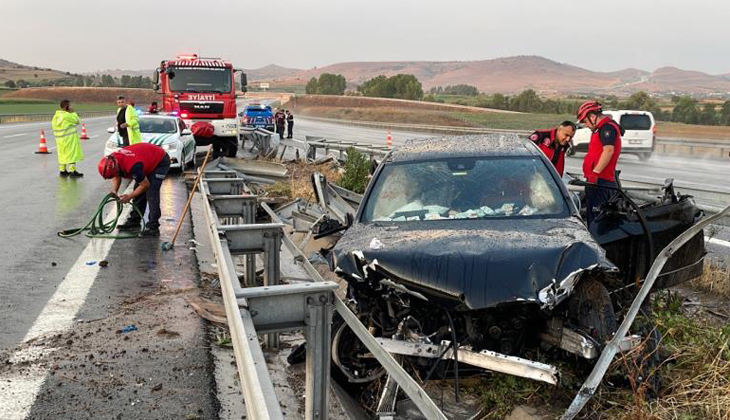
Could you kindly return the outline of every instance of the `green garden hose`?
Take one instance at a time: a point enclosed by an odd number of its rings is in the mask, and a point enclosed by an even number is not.
[[[140,237],[138,234],[118,235],[109,235],[116,229],[118,221],[122,211],[123,205],[120,200],[115,194],[110,193],[103,198],[91,220],[84,227],[64,230],[56,233],[58,236],[66,238],[75,236],[84,233],[87,237],[94,238],[121,239]],[[104,209],[106,205],[111,203],[116,203],[116,212],[114,218],[107,223],[104,222]],[[144,231],[144,225],[143,214],[137,207],[132,204],[133,211],[136,211],[142,221],[142,231]]]

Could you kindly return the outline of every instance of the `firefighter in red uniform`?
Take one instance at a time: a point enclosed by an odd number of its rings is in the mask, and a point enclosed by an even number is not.
[[[615,176],[616,166],[621,150],[621,139],[623,132],[622,127],[610,117],[602,114],[602,105],[594,101],[588,101],[580,106],[577,115],[577,120],[582,123],[592,131],[587,153],[583,163],[583,173],[587,182],[596,186],[587,186],[585,190],[587,223],[590,228],[602,205],[611,199],[615,191],[610,188],[617,188]]]
[[[537,130],[529,136],[530,140],[535,143],[551,162],[561,177],[564,171],[565,158],[565,154],[570,145],[570,141],[576,133],[576,125],[570,121],[563,121],[558,127],[546,130]]]
[[[106,179],[112,179],[112,193],[117,195],[121,182],[121,178],[134,179],[135,183],[134,189],[131,193],[120,196],[120,202],[125,203],[132,202],[144,214],[145,206],[149,208],[148,222],[142,236],[159,236],[159,220],[161,216],[160,203],[160,187],[170,167],[170,160],[164,149],[148,143],[138,143],[121,149],[100,160],[98,166],[99,174]],[[135,230],[140,228],[141,218],[137,212],[132,212],[125,223],[118,226],[118,230]]]

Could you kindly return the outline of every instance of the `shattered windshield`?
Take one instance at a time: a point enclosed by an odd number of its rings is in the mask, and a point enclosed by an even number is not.
[[[558,186],[541,160],[533,157],[500,157],[496,158],[450,158],[441,160],[399,163],[386,165],[381,172],[366,204],[363,215],[363,222],[462,219],[474,219],[496,217],[556,216],[567,214],[567,208]]]

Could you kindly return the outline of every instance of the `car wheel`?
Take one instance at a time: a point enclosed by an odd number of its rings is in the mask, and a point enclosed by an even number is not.
[[[650,159],[651,155],[651,153],[642,153],[638,155],[638,156],[641,161],[647,161]]]
[[[580,328],[602,344],[610,340],[613,334],[617,329],[617,324],[615,312],[607,288],[598,280],[592,277],[582,278],[575,288],[573,294],[568,303],[568,313],[570,318],[577,323]]]

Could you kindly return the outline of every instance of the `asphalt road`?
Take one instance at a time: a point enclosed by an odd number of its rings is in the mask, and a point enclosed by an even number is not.
[[[49,122],[0,126],[0,145],[4,148],[0,160],[4,182],[0,184],[0,236],[0,418],[6,420],[68,418],[135,418],[146,419],[213,418],[218,414],[215,394],[203,390],[212,389],[212,368],[202,321],[182,300],[198,279],[196,258],[186,242],[191,238],[189,217],[174,250],[162,252],[159,243],[170,238],[187,199],[187,189],[179,177],[173,175],[164,182],[161,194],[162,213],[161,226],[162,238],[144,238],[119,240],[57,237],[56,231],[85,225],[109,189],[109,183],[97,175],[96,164],[102,155],[112,117],[85,120],[90,139],[82,144],[86,157],[78,166],[84,179],[59,178],[53,136],[49,136]],[[45,128],[51,155],[36,155],[39,132]],[[122,335],[122,328],[134,324],[139,330]],[[102,260],[108,261],[108,267],[102,269],[97,263]]]

